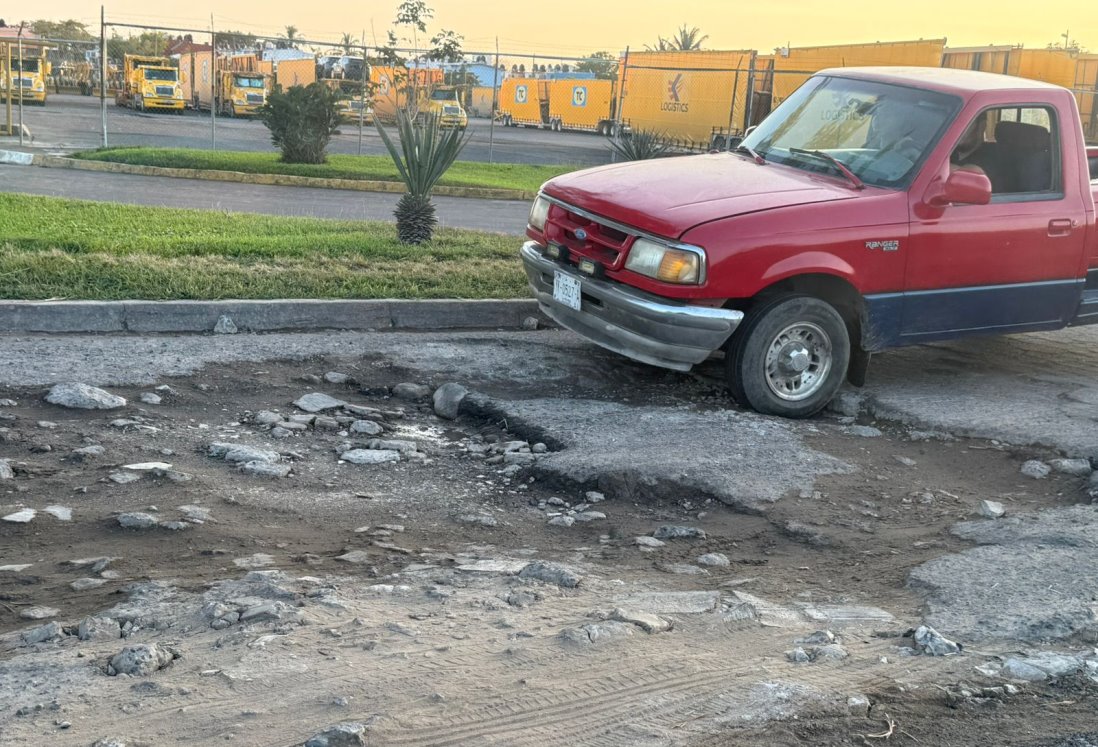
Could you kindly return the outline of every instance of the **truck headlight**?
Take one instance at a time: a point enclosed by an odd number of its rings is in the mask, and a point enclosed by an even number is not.
[[[37,83],[34,90],[37,92],[41,92],[45,90],[44,86],[45,85],[41,83]]]
[[[528,221],[528,225],[538,231],[544,231],[547,220],[550,207],[550,202],[541,196],[538,196],[533,203],[530,210]]]
[[[676,248],[643,238],[639,238],[634,241],[625,265],[626,269],[664,282],[682,284],[700,284],[703,272],[703,252],[699,249],[690,249]]]

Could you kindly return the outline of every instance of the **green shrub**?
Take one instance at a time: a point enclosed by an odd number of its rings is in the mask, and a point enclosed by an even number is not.
[[[258,116],[270,130],[272,143],[281,150],[281,160],[286,163],[311,164],[326,164],[326,149],[340,122],[338,94],[330,88],[320,83],[314,83],[307,86],[294,86],[284,91],[277,87],[268,97],[267,103],[258,110]]]
[[[670,146],[663,134],[648,130],[637,130],[619,134],[610,140],[610,147],[622,160],[629,161],[654,159],[662,156],[669,152]]]

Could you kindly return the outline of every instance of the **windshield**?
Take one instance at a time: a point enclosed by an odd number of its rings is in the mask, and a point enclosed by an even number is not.
[[[456,91],[450,90],[434,90],[431,95],[431,99],[437,101],[456,101],[457,98]]]
[[[243,77],[237,76],[235,80],[236,82],[236,86],[242,88],[249,88],[262,89],[264,86],[262,77]]]
[[[883,187],[904,187],[946,128],[962,103],[954,96],[914,88],[839,77],[816,77],[811,79],[778,107],[742,143],[767,160],[809,171],[839,175],[839,167],[825,159],[802,151],[821,151],[836,159],[867,184]]]
[[[144,68],[144,75],[146,80],[163,81],[168,81],[172,82],[176,81],[176,71],[173,69],[166,69]]]
[[[24,72],[34,73],[39,71],[39,59],[24,59],[21,67],[18,59],[12,59],[12,69]]]

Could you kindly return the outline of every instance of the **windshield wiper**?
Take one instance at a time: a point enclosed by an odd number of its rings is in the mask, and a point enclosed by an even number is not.
[[[792,154],[803,155],[809,155],[826,161],[832,165],[859,190],[865,189],[865,185],[863,181],[843,163],[833,156],[821,150],[811,150],[792,147],[787,150]]]
[[[733,152],[747,154],[759,165],[763,165],[766,163],[765,158],[749,146],[744,145],[741,143],[734,148]]]

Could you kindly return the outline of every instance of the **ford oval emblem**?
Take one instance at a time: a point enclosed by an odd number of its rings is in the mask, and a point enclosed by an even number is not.
[[[587,239],[588,235],[585,229],[580,228],[575,231],[575,236],[578,240],[583,241]]]

